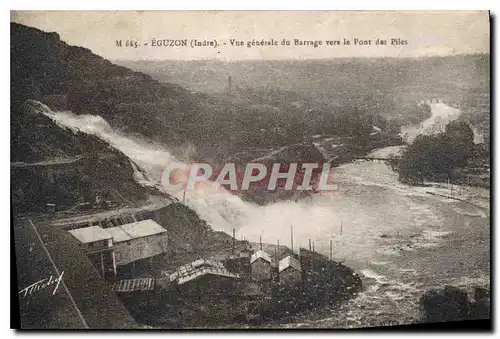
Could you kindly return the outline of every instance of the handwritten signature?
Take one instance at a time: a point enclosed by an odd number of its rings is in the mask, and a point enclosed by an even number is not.
[[[54,290],[53,290],[52,294],[53,296],[56,292],[63,277],[64,273],[64,271],[62,271],[59,277],[55,278],[51,275],[49,278],[45,278],[34,283],[24,288],[17,293],[19,294],[23,294],[23,298],[30,296],[34,293],[49,287],[50,286],[55,284]]]

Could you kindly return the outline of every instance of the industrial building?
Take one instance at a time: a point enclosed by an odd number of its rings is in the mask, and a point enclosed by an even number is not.
[[[166,252],[168,249],[168,240],[167,231],[153,220],[149,219],[123,225],[104,229],[99,226],[91,226],[68,231],[79,240],[82,247],[96,267],[100,269],[104,277],[109,277],[111,271],[116,276],[117,267]]]
[[[125,265],[141,259],[149,258],[168,251],[168,240],[167,231],[161,226],[151,219],[148,219],[105,229],[105,231],[111,235],[113,239],[114,248],[116,259],[116,265]]]
[[[299,260],[292,256],[288,256],[279,262],[279,278],[280,282],[291,284],[296,283],[301,281],[302,277],[302,273],[301,264]]]
[[[271,266],[272,260],[269,254],[261,250],[259,250],[253,254],[250,259],[251,269],[251,274],[252,280],[257,281],[266,281],[272,279],[272,271]]]

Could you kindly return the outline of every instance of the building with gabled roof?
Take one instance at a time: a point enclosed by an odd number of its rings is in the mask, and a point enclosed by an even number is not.
[[[280,282],[291,283],[296,283],[302,280],[302,271],[301,264],[299,260],[292,256],[288,256],[279,261],[279,276]]]
[[[259,259],[261,259],[270,263],[272,262],[271,257],[268,253],[262,250],[259,250],[253,254],[252,255],[250,259],[250,263],[252,263]]]
[[[257,281],[264,281],[272,279],[272,273],[271,266],[272,260],[270,255],[262,250],[259,250],[253,254],[250,259],[251,269],[251,274],[252,280]]]

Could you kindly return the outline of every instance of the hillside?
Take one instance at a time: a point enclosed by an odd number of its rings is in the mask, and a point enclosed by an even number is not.
[[[262,86],[269,86],[297,92],[301,94],[313,94],[324,99],[344,104],[353,99],[358,99],[367,94],[390,94],[395,96],[395,101],[422,100],[444,95],[454,95],[459,96],[465,92],[481,89],[488,93],[489,85],[489,55],[460,55],[441,57],[403,58],[339,58],[335,59],[267,61],[263,60],[226,62],[206,60],[194,61],[157,60],[149,61],[117,61],[118,64],[143,72],[163,82],[177,83],[192,90],[210,93],[219,93],[226,92],[228,88],[228,76],[232,77],[233,87],[248,88]]]
[[[16,213],[45,211],[47,204],[54,204],[57,211],[88,203],[93,204],[98,196],[113,205],[123,205],[133,201],[138,202],[145,201],[150,194],[133,179],[133,169],[130,161],[124,154],[108,145],[96,137],[63,129],[58,126],[49,118],[43,115],[42,110],[27,102],[20,109],[15,107],[11,115],[11,181],[13,209]]]
[[[11,185],[13,209],[15,214],[41,212],[48,216],[59,211],[76,214],[90,210],[100,211],[125,206],[130,207],[150,203],[152,197],[164,194],[154,188],[141,186],[134,179],[134,167],[132,161],[120,151],[93,135],[77,132],[60,126],[44,114],[51,109],[38,101],[45,102],[55,109],[74,109],[77,113],[93,112],[103,103],[94,97],[86,97],[86,102],[74,99],[80,95],[84,98],[84,92],[74,90],[75,83],[96,84],[108,81],[124,84],[114,94],[118,100],[135,100],[123,92],[130,85],[129,91],[144,91],[150,98],[174,91],[181,96],[188,92],[179,87],[162,85],[146,76],[112,64],[83,48],[70,46],[61,41],[56,33],[45,33],[39,30],[11,23],[11,64],[12,68],[11,85]],[[165,213],[159,213],[157,219],[174,232],[173,239],[189,249],[197,245],[200,231],[208,232],[207,239],[225,243],[229,236],[210,231],[210,227],[192,210],[184,206],[178,207],[174,204]],[[111,116],[107,110],[97,111],[109,119],[114,119],[116,125],[125,127],[127,121],[137,119],[136,115]],[[144,127],[143,120],[128,125],[139,130]]]
[[[68,109],[78,114],[88,113],[101,116],[113,126],[130,133],[138,133],[167,145],[179,156],[183,155],[182,150],[189,147],[196,150],[194,158],[212,162],[224,161],[241,151],[255,152],[255,156],[265,150],[273,149],[310,139],[312,135],[328,132],[343,135],[350,135],[370,130],[373,122],[395,133],[399,122],[391,122],[382,116],[384,108],[394,106],[389,97],[375,93],[362,93],[356,88],[347,87],[349,101],[339,102],[325,98],[321,100],[302,91],[290,91],[288,87],[261,87],[255,84],[232,95],[206,94],[189,90],[169,82],[161,82],[148,75],[115,65],[84,48],[71,46],[60,40],[57,33],[45,33],[36,29],[12,23],[11,54],[13,105],[19,105],[29,98],[39,100],[56,109]],[[402,108],[413,116],[415,102]],[[307,77],[316,75],[306,64]],[[258,76],[264,69],[255,69],[252,76]],[[171,75],[182,74],[171,68]]]
[[[189,142],[203,149],[203,154],[209,154],[214,146],[212,140],[220,140],[216,136],[228,135],[213,125],[208,129],[203,123],[208,117],[202,117],[203,113],[212,112],[209,106],[221,106],[218,102],[212,103],[212,99],[204,95],[193,94],[179,86],[171,84],[161,84],[147,75],[116,65],[94,54],[90,50],[80,47],[68,45],[60,39],[57,33],[48,33],[11,22],[11,98],[13,134],[18,134],[18,129],[22,129],[23,119],[20,111],[23,104],[27,99],[34,99],[43,102],[56,109],[68,109],[78,114],[91,114],[101,116],[113,126],[132,133],[138,133],[172,146],[181,146]],[[14,148],[15,153],[24,150]]]
[[[68,109],[78,113],[92,113],[101,116],[112,123],[119,123],[122,127],[129,126],[139,132],[156,131],[158,126],[155,121],[138,124],[134,120],[137,116],[133,114],[121,114],[118,106],[125,107],[131,103],[142,102],[146,103],[162,98],[175,97],[180,101],[187,92],[179,86],[160,84],[147,75],[135,72],[114,64],[94,54],[89,50],[81,47],[70,46],[60,40],[57,33],[46,33],[34,28],[28,27],[11,22],[11,89],[13,110],[17,111],[19,107],[27,99],[34,99],[42,101],[55,108]],[[173,109],[173,105],[166,100],[161,108],[169,108],[165,112]],[[141,113],[148,112],[152,116],[154,112],[145,110]],[[18,116],[13,115],[13,121]]]

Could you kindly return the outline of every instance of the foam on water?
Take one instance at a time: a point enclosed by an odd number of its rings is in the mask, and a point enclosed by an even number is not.
[[[379,283],[385,283],[387,282],[387,278],[385,276],[377,274],[377,273],[370,269],[365,269],[361,270],[361,274],[362,273],[364,277],[372,279]]]

